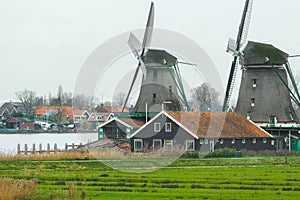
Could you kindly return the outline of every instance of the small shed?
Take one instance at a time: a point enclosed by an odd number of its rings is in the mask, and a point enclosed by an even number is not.
[[[30,130],[34,129],[34,121],[30,119],[23,117],[10,117],[6,122],[7,128],[14,129],[21,129]]]

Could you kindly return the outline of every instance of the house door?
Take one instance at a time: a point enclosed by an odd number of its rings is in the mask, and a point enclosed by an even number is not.
[[[214,151],[214,147],[215,143],[214,145],[214,140],[210,140],[210,147],[209,151],[212,152]]]

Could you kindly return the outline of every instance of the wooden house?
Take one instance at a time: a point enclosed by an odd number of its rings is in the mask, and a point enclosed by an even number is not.
[[[145,151],[145,147],[148,150],[154,150],[158,148],[183,148],[187,151],[213,151],[220,148],[233,148],[237,150],[247,149],[250,150],[276,150],[275,141],[269,133],[258,127],[250,121],[236,113],[232,112],[225,113],[217,112],[175,112],[177,113],[163,111],[130,136],[131,140],[131,147],[133,151]]]
[[[227,113],[217,112],[168,112],[162,111],[147,122],[139,118],[113,118],[103,124],[99,128],[99,140],[107,139],[114,140],[124,140],[131,144],[131,151],[153,151],[161,148],[176,149],[183,149],[187,151],[213,151],[220,148],[233,148],[237,150],[247,149],[250,150],[276,150],[276,141],[269,133],[258,127],[250,121],[236,113],[232,112]]]
[[[19,129],[30,130],[34,129],[34,121],[24,117],[9,117],[11,118],[7,119],[6,124],[7,128],[12,129]]]

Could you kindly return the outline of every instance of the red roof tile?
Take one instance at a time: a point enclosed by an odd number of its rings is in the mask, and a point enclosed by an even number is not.
[[[178,112],[174,113],[169,111],[168,114],[200,138],[209,137],[214,137],[233,138],[266,137],[270,137],[270,135],[250,121],[238,114],[234,112],[198,112],[200,113],[192,112]]]

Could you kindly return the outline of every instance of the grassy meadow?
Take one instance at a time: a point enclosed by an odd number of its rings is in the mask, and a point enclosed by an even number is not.
[[[108,167],[96,160],[86,159],[68,160],[64,159],[60,160],[46,159],[29,160],[23,159],[8,159],[0,161],[0,200],[5,199],[34,199],[38,200],[45,199],[129,199],[224,199],[300,199],[300,156],[290,156],[287,161],[284,156],[271,156],[269,157],[256,157],[225,159],[180,159],[165,168],[149,172],[138,171],[141,169],[132,169],[133,173],[114,170]],[[9,188],[14,192],[5,192],[11,194],[24,193],[17,196],[7,196],[2,192],[4,187]]]

